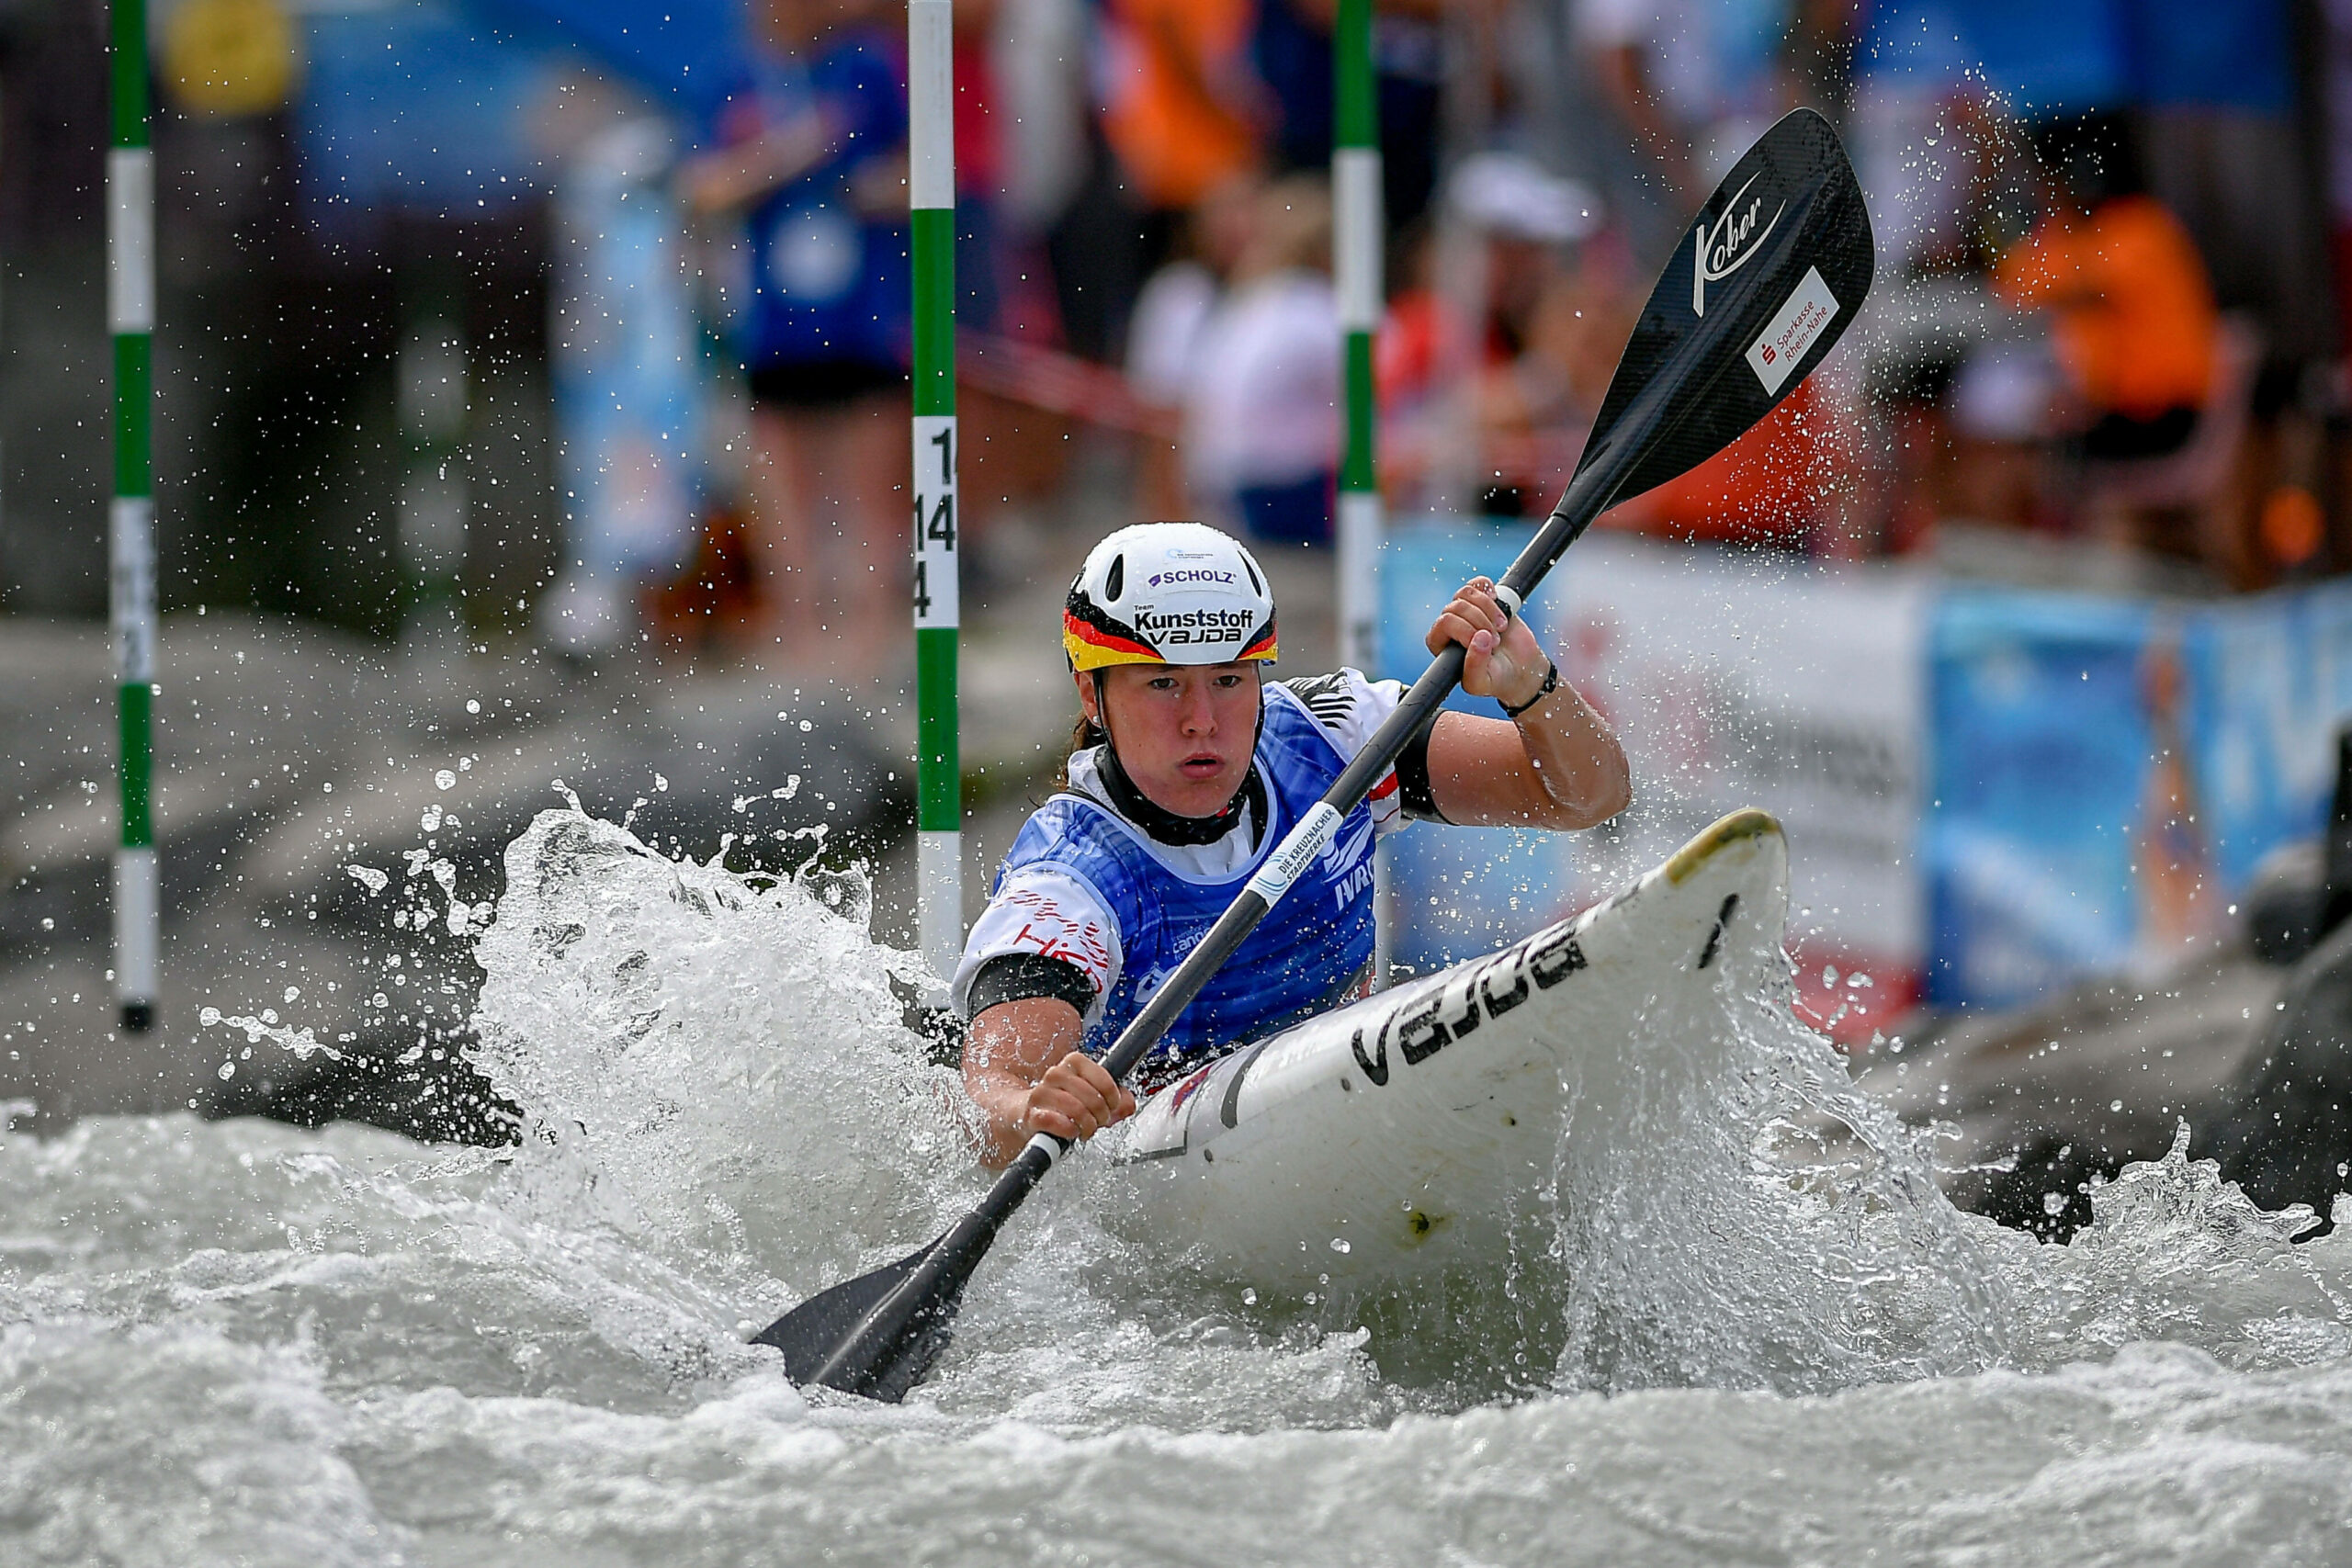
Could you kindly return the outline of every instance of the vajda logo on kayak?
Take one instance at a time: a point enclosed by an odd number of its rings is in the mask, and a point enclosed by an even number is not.
[[[1476,1029],[1483,1019],[1497,1019],[1529,998],[1531,977],[1538,988],[1550,989],[1589,964],[1573,932],[1560,932],[1535,947],[1524,947],[1499,955],[1492,962],[1472,971],[1459,986],[1448,985],[1427,1001],[1392,1012],[1380,1023],[1371,1055],[1365,1051],[1365,1029],[1355,1030],[1351,1047],[1359,1065],[1374,1087],[1385,1087],[1389,1077],[1388,1046],[1393,1034],[1406,1065],[1415,1066]],[[1511,983],[1507,990],[1497,987],[1505,977]]]

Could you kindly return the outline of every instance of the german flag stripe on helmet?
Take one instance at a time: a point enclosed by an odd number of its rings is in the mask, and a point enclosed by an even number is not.
[[[1124,663],[1165,662],[1161,656],[1149,647],[1122,632],[1090,625],[1077,615],[1066,610],[1063,626],[1064,646],[1073,670],[1083,671]]]
[[[1092,605],[1074,602],[1066,607],[1063,623],[1064,648],[1072,670],[1080,671],[1127,663],[1166,663],[1165,656],[1138,637],[1133,628],[1105,615]],[[1270,616],[1266,625],[1242,650],[1234,656],[1234,661],[1276,660],[1278,645],[1275,621]]]

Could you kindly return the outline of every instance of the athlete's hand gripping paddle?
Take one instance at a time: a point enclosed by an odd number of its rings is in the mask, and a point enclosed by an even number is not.
[[[1873,276],[1871,239],[1862,195],[1837,136],[1819,114],[1801,108],[1780,120],[1743,158],[1704,206],[1657,283],[1631,337],[1574,476],[1544,525],[1499,581],[1498,597],[1515,613],[1568,547],[1606,507],[1683,474],[1750,429],[1814,368],[1857,317]],[[754,1341],[781,1348],[791,1379],[895,1403],[923,1376],[944,1346],[963,1288],[1000,1229],[1069,1145],[1040,1133],[1003,1171],[980,1204],[936,1241],[900,1261],[820,1292],[767,1327]],[[1459,683],[1465,650],[1453,644],[1441,652],[1363,750],[1277,848],[1242,893],[1117,1039],[1102,1064],[1122,1080],[1274,905]]]

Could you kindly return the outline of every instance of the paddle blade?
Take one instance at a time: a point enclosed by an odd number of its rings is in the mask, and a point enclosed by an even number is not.
[[[821,1292],[776,1320],[752,1340],[782,1350],[788,1378],[797,1385],[820,1384],[888,1403],[898,1403],[924,1375],[951,1339],[950,1325],[963,1282],[960,1275],[941,1289],[926,1289],[923,1268],[942,1244],[936,1241],[904,1258]]]
[[[1741,159],[1686,230],[1637,321],[1577,467],[1580,474],[1620,440],[1647,440],[1646,449],[1603,503],[1627,499],[1678,477],[1728,446],[1797,387],[1856,320],[1873,276],[1873,247],[1867,209],[1850,163],[1830,125],[1814,110],[1800,108],[1780,119]]]
[[[1003,1225],[1069,1145],[1041,1133],[1001,1173],[981,1202],[931,1245],[898,1262],[822,1292],[773,1324],[752,1340],[784,1351],[788,1375],[797,1385],[816,1384],[893,1404],[923,1378],[951,1338],[951,1326],[966,1284]]]

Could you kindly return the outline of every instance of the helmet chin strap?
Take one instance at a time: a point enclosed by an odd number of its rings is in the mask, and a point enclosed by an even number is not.
[[[1187,817],[1170,811],[1148,798],[1134,782],[1119,758],[1116,739],[1109,723],[1104,669],[1091,671],[1096,701],[1094,723],[1104,736],[1101,773],[1114,807],[1157,841],[1181,846],[1198,847],[1215,843],[1227,835],[1238,822],[1245,804],[1253,808],[1253,834],[1261,839],[1269,823],[1265,788],[1255,761],[1256,746],[1263,732],[1265,710],[1261,685],[1249,768],[1239,787],[1220,809],[1204,817]]]

